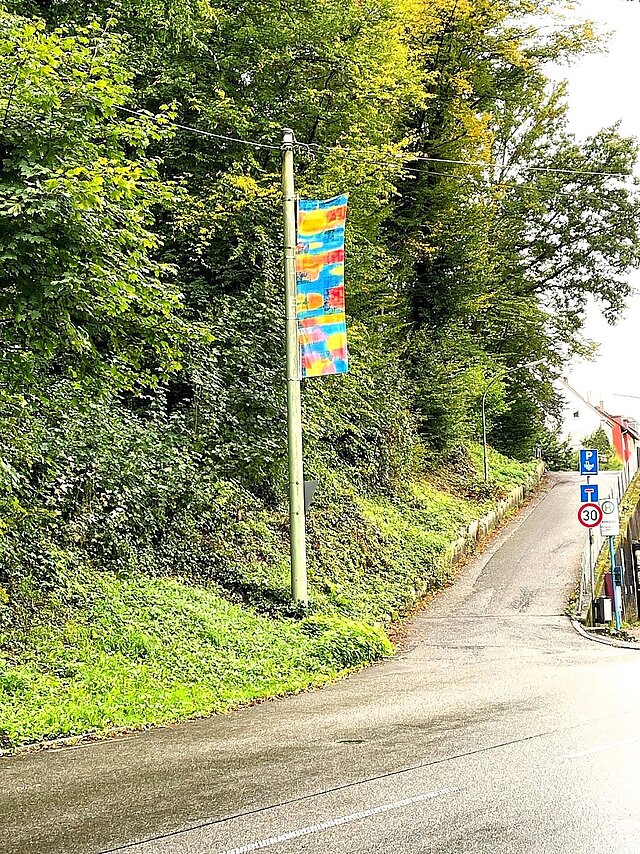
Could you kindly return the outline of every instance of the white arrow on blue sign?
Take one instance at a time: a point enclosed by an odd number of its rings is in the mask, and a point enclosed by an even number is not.
[[[579,453],[580,461],[580,474],[585,475],[594,475],[598,474],[598,453],[597,449],[581,449]]]
[[[597,484],[590,484],[588,485],[580,485],[580,498],[581,504],[586,503],[598,503],[599,499],[598,488]]]

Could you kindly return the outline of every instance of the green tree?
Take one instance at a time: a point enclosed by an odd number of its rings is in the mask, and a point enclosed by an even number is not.
[[[121,119],[116,110],[132,93],[118,38],[104,33],[97,24],[49,33],[41,23],[0,12],[0,154],[2,165],[0,180],[0,342],[5,356],[1,370],[4,386],[20,386],[42,372],[54,372],[116,388],[151,383],[159,375],[177,367],[180,297],[171,283],[171,269],[158,260],[159,240],[153,228],[156,209],[172,202],[172,190],[158,178],[158,163],[145,153],[151,140],[160,136],[157,127],[146,121]]]
[[[443,3],[434,8],[436,23],[416,47],[425,62],[426,103],[413,117],[414,146],[428,159],[417,155],[403,184],[390,230],[396,253],[403,258],[409,315],[413,325],[422,330],[432,349],[421,348],[427,361],[413,363],[414,374],[421,389],[419,406],[429,420],[437,408],[438,384],[428,385],[440,352],[449,352],[452,337],[467,360],[484,369],[510,370],[496,397],[493,440],[510,453],[529,453],[547,417],[558,406],[549,380],[572,353],[590,350],[582,334],[585,303],[592,297],[613,320],[628,294],[627,274],[637,263],[640,244],[638,233],[638,203],[631,176],[636,154],[634,141],[620,136],[616,128],[606,129],[581,145],[568,133],[565,87],[549,85],[545,65],[595,48],[598,42],[589,24],[551,27],[550,35],[538,34],[529,24],[527,3]],[[538,375],[514,379],[510,371],[522,362],[545,359]],[[449,437],[464,435],[471,411],[463,408]],[[477,410],[479,396],[468,395],[468,406]],[[542,11],[551,15],[559,4],[549,2]]]
[[[576,471],[578,468],[578,455],[572,448],[568,439],[563,440],[559,434],[549,429],[540,434],[538,444],[544,461],[550,471]]]

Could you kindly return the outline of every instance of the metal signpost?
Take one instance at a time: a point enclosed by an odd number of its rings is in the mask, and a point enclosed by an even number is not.
[[[581,449],[579,453],[580,474],[586,476],[588,483],[580,485],[581,505],[578,512],[578,519],[583,526],[589,529],[589,561],[591,596],[592,614],[595,613],[595,586],[593,544],[593,529],[599,526],[602,537],[608,537],[613,591],[613,603],[616,629],[619,630],[621,625],[620,604],[618,593],[618,580],[621,586],[621,568],[616,566],[614,538],[619,535],[620,529],[618,503],[612,498],[607,498],[599,502],[599,486],[590,482],[599,472],[599,461],[597,449]]]
[[[294,175],[294,134],[289,128],[284,130],[282,144],[282,178],[284,225],[284,267],[285,289],[287,408],[288,416],[288,439],[291,581],[292,598],[299,604],[306,605],[308,601],[306,557],[304,484],[302,447],[301,372],[296,301],[296,221]]]
[[[613,601],[616,630],[620,631],[621,625],[620,603],[618,596],[618,581],[622,584],[621,571],[621,567],[617,567],[615,561],[615,549],[614,538],[620,534],[619,508],[617,502],[612,498],[602,500],[601,507],[603,518],[601,524],[601,532],[604,537],[608,537],[609,541],[609,549],[611,570]]]
[[[317,486],[317,480],[304,480],[301,393],[301,380],[306,377],[342,373],[348,371],[348,360],[344,298],[344,236],[348,193],[328,200],[299,200],[295,194],[294,151],[297,144],[292,129],[284,129],[282,140],[283,252],[285,297],[288,473],[290,535],[291,591],[294,602],[305,607],[308,603],[305,515]],[[311,291],[299,289],[310,282],[310,268],[319,275]]]
[[[599,461],[597,449],[581,449],[579,453],[580,474],[587,476],[587,484],[580,484],[581,505],[578,516],[580,522],[589,529],[589,568],[592,614],[594,613],[595,591],[595,573],[593,549],[594,543],[593,529],[601,523],[602,515],[598,503],[598,486],[590,482],[591,478],[599,473]]]

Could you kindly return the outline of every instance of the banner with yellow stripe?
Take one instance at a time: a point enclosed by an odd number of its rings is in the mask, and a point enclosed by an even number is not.
[[[296,277],[297,285],[297,310],[302,372],[303,378],[348,372],[348,359],[345,307],[344,270],[344,243],[348,196],[344,194],[328,200],[298,200]]]

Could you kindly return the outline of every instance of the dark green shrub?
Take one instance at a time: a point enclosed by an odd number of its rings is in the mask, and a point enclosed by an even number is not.
[[[311,652],[312,657],[339,670],[359,666],[392,654],[394,649],[382,629],[342,617],[326,615],[315,615],[302,620],[300,625],[303,630],[316,639]]]

